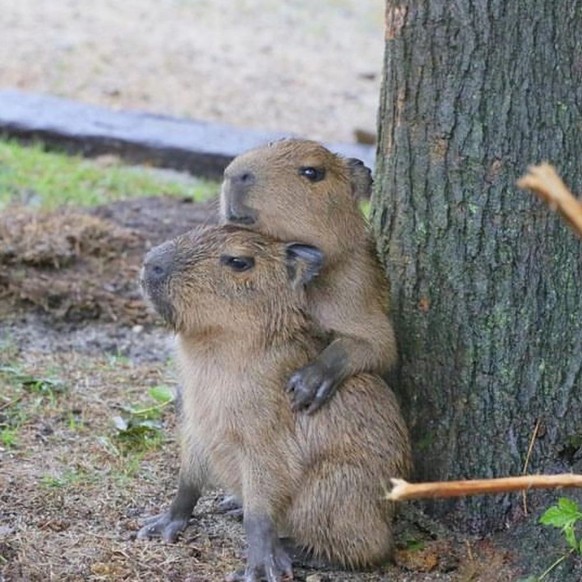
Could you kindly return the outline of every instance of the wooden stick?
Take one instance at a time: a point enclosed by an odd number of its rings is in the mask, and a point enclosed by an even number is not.
[[[482,494],[490,494],[535,489],[570,487],[582,487],[582,475],[574,474],[561,474],[557,475],[536,475],[490,479],[441,482],[411,483],[401,479],[390,479],[393,487],[386,498],[393,501],[401,501],[410,499],[429,498],[441,498],[458,497]]]
[[[557,210],[562,216],[571,226],[575,232],[582,236],[582,202],[576,199],[563,182],[551,164],[543,163],[536,166],[530,166],[526,175],[519,179],[517,183],[518,187],[531,190],[550,206],[551,210]]]

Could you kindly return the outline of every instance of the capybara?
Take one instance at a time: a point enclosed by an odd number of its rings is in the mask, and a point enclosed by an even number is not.
[[[349,376],[362,372],[385,374],[397,360],[396,336],[388,315],[389,303],[388,282],[377,256],[374,240],[357,202],[360,198],[369,196],[372,184],[371,172],[360,160],[337,156],[317,142],[297,139],[285,139],[250,151],[235,158],[225,170],[221,193],[220,222],[238,225],[287,242],[299,242],[315,246],[324,252],[325,262],[317,278],[307,289],[307,303],[309,312],[322,329],[330,332],[330,342],[322,345],[322,351],[300,369],[292,372],[286,388],[292,392],[293,406],[314,412],[335,393],[336,388]]]
[[[178,492],[168,511],[147,521],[138,538],[160,537],[172,542],[187,525],[197,500],[208,486],[221,486],[243,502],[245,532],[249,548],[246,571],[234,579],[252,581],[264,576],[270,581],[292,578],[291,560],[279,540],[280,532],[290,536],[294,543],[316,557],[347,568],[369,567],[390,557],[393,547],[392,523],[393,505],[383,497],[391,477],[407,477],[411,463],[408,433],[393,392],[378,375],[359,373],[349,377],[329,404],[312,416],[292,409],[283,387],[290,373],[313,359],[329,339],[311,315],[308,292],[326,261],[323,252],[308,244],[279,242],[247,229],[227,225],[209,227],[190,232],[151,250],[142,269],[142,287],[158,312],[176,332],[177,360],[182,388],[181,437],[181,463]]]

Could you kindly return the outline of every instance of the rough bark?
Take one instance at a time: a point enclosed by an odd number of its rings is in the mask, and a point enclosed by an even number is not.
[[[400,346],[401,364],[396,383],[413,436],[418,479],[429,480],[485,478],[522,474],[534,427],[539,424],[529,460],[528,473],[582,470],[582,244],[546,206],[514,186],[529,164],[549,159],[574,192],[582,193],[582,0],[559,2],[552,0],[465,0],[459,3],[442,0],[388,0],[386,15],[386,56],[380,110],[377,173],[372,217],[381,254],[392,283],[392,308]],[[507,495],[437,503],[431,508],[465,528],[482,530],[501,527],[521,511],[521,496]]]

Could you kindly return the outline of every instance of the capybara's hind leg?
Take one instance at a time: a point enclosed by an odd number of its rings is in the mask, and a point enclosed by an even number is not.
[[[393,540],[392,523],[393,507],[391,503],[384,500],[380,482],[375,486],[373,476],[363,475],[349,466],[330,468],[322,477],[320,472],[308,479],[290,510],[290,522],[293,539],[312,554],[317,559],[323,558],[331,563],[350,569],[366,568],[380,564],[390,559],[393,551]]]

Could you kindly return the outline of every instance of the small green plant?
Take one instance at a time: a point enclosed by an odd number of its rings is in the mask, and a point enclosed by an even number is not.
[[[88,478],[84,472],[80,472],[74,469],[68,469],[58,475],[47,474],[41,477],[40,481],[40,485],[48,489],[58,489],[79,484]]]
[[[547,509],[544,514],[540,517],[540,523],[561,529],[568,544],[573,551],[582,555],[582,539],[578,539],[576,532],[576,526],[578,522],[582,522],[582,512],[577,502],[567,498],[560,498],[557,504]]]
[[[114,425],[117,430],[117,440],[128,450],[134,452],[155,448],[163,442],[163,435],[161,422],[156,420],[151,420],[135,417],[130,417],[114,416],[113,421]]]
[[[24,389],[31,392],[43,395],[47,395],[54,397],[67,391],[67,387],[65,383],[56,378],[44,377],[37,377],[29,375],[24,375],[19,378],[19,380]]]
[[[49,377],[39,377],[28,374],[22,371],[19,367],[13,366],[0,366],[0,373],[8,378],[9,381],[24,388],[26,391],[43,395],[48,395],[54,397],[59,394],[66,392],[67,388],[66,384],[57,378]]]
[[[82,429],[85,424],[83,420],[79,415],[72,411],[70,411],[67,416],[66,421],[68,429],[72,431],[77,431]]]
[[[413,537],[404,540],[402,544],[407,551],[412,552],[421,551],[427,546],[424,540],[417,539]]]
[[[172,392],[167,386],[155,386],[149,390],[149,396],[156,402],[150,406],[139,408],[132,406],[127,406],[122,408],[125,414],[121,416],[116,416],[112,419],[117,432],[116,436],[119,442],[123,444],[128,451],[137,452],[158,447],[164,440],[161,420],[162,412],[174,399]]]
[[[156,403],[146,407],[141,407],[130,406],[122,407],[122,410],[132,417],[148,420],[156,420],[160,418],[163,410],[166,407],[173,401],[174,397],[172,390],[168,387],[164,385],[158,385],[149,389],[148,393],[151,399]]]
[[[151,388],[148,392],[151,398],[155,400],[158,404],[158,408],[162,409],[172,402],[174,399],[174,394],[172,390],[167,386],[163,385],[158,385]]]
[[[570,550],[553,563],[547,570],[534,580],[540,581],[544,579],[549,573],[572,554],[577,554],[582,556],[582,538],[579,538],[576,532],[576,528],[582,521],[582,511],[577,502],[567,498],[560,498],[557,504],[548,508],[540,518],[540,523],[544,525],[554,527],[561,530],[568,545]]]
[[[17,442],[17,430],[9,427],[5,427],[0,430],[0,444],[4,447],[8,448],[16,446]]]

